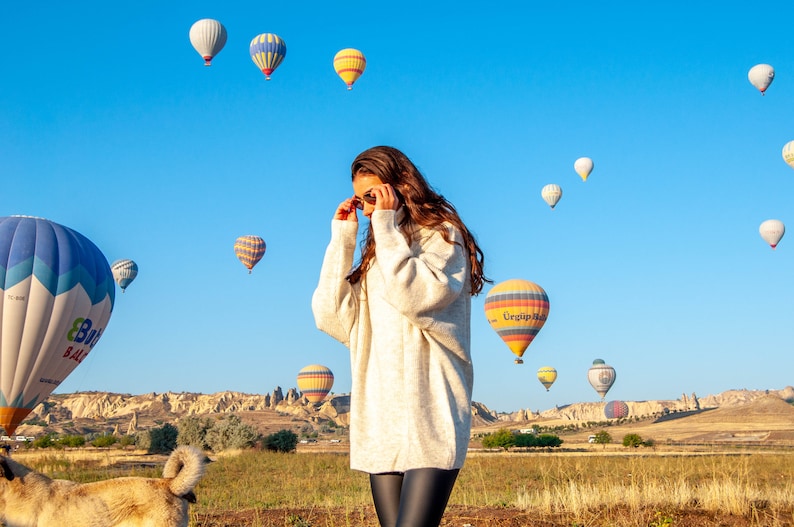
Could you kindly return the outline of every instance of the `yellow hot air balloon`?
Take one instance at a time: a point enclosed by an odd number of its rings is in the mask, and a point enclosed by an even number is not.
[[[363,73],[366,67],[366,60],[362,52],[356,49],[350,48],[346,48],[337,52],[333,60],[334,69],[341,79],[347,84],[348,90],[352,90],[352,86]]]
[[[521,358],[526,350],[545,323],[549,312],[549,299],[544,289],[537,284],[523,279],[511,279],[500,283],[491,288],[485,299],[485,313],[488,321],[492,327],[517,357],[514,362],[518,364],[524,363]]]
[[[538,379],[548,392],[551,386],[555,381],[557,377],[557,372],[555,368],[547,366],[539,368],[537,375]]]
[[[298,388],[307,399],[313,403],[319,403],[323,401],[332,388],[334,380],[334,376],[330,369],[321,365],[313,364],[305,367],[300,370],[297,376],[297,380]]]

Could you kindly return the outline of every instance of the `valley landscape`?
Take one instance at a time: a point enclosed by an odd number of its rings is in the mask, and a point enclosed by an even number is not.
[[[777,390],[733,390],[703,397],[682,395],[681,400],[626,402],[631,410],[627,418],[608,420],[603,417],[604,403],[577,403],[554,409],[501,414],[475,402],[472,407],[474,421],[470,453],[441,525],[464,527],[515,527],[527,525],[546,527],[601,526],[782,527],[794,525],[794,387]],[[194,507],[190,527],[274,526],[301,527],[377,525],[365,476],[347,469],[348,395],[332,395],[319,405],[309,404],[296,389],[275,389],[271,394],[259,395],[225,392],[213,394],[171,393],[135,395],[89,392],[51,395],[19,428],[17,433],[33,437],[45,433],[82,434],[132,434],[189,416],[218,417],[233,413],[265,435],[285,429],[315,440],[299,443],[296,456],[256,451],[211,453],[208,474],[196,490],[200,500]],[[157,471],[164,457],[130,449],[87,449],[45,453],[22,449],[12,454],[25,463],[55,466],[57,477],[98,479],[124,474],[125,466]],[[505,428],[514,431],[533,428],[558,435],[564,441],[560,448],[538,451],[503,451],[483,448],[482,437]],[[639,434],[650,446],[629,449],[620,444],[626,434]],[[590,444],[587,437],[604,429],[613,440],[606,444]],[[93,476],[84,472],[94,466]]]

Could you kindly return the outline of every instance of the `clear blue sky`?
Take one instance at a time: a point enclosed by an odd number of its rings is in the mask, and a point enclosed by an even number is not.
[[[794,6],[780,1],[700,8],[696,2],[669,2],[646,8],[631,2],[592,3],[464,2],[226,2],[167,3],[144,0],[133,5],[103,2],[14,3],[4,8],[4,50],[0,87],[0,215],[24,214],[44,217],[80,231],[100,247],[109,261],[131,257],[141,268],[137,279],[117,301],[103,340],[55,392],[96,390],[135,394],[166,391],[263,393],[296,386],[295,375],[302,366],[321,362],[336,373],[335,393],[350,391],[348,350],[315,328],[310,305],[335,206],[351,193],[348,165],[359,152],[378,143],[396,146],[408,154],[475,232],[486,255],[486,272],[495,282],[522,277],[544,286],[552,302],[549,319],[518,365],[483,316],[484,293],[473,300],[472,335],[476,401],[502,412],[600,400],[585,378],[593,359],[600,358],[617,369],[617,379],[606,399],[644,400],[716,393],[732,388],[779,389],[794,383],[794,241],[785,237],[774,252],[759,238],[758,225],[769,217],[793,224],[794,171],[783,162],[780,148],[794,137],[794,56],[790,27]],[[228,30],[228,42],[208,69],[187,39],[190,26],[199,18],[218,18]],[[268,82],[248,57],[249,40],[268,31],[286,40],[287,57]],[[349,46],[364,51],[367,70],[350,92],[331,68],[335,52]],[[232,252],[234,239],[246,233],[264,237],[268,252],[250,276]],[[746,72],[757,63],[773,64],[777,77],[763,98],[750,84]],[[553,212],[539,197],[542,186],[557,182],[565,193]],[[560,376],[548,394],[535,377],[539,366],[555,366]],[[572,163],[580,156],[591,156],[596,167],[586,183],[576,175]]]

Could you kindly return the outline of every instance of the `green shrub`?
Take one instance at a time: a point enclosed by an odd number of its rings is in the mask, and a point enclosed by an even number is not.
[[[289,430],[281,430],[264,438],[263,444],[268,450],[280,452],[291,452],[295,450],[297,445],[298,439],[297,435],[293,432]]]

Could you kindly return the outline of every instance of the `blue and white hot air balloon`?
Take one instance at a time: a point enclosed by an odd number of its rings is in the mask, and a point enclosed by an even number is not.
[[[104,255],[90,240],[74,230],[45,219],[22,216],[0,217],[0,426],[11,436],[22,420],[60,384],[90,353],[105,330],[112,312],[115,298],[115,285],[110,267]]]

